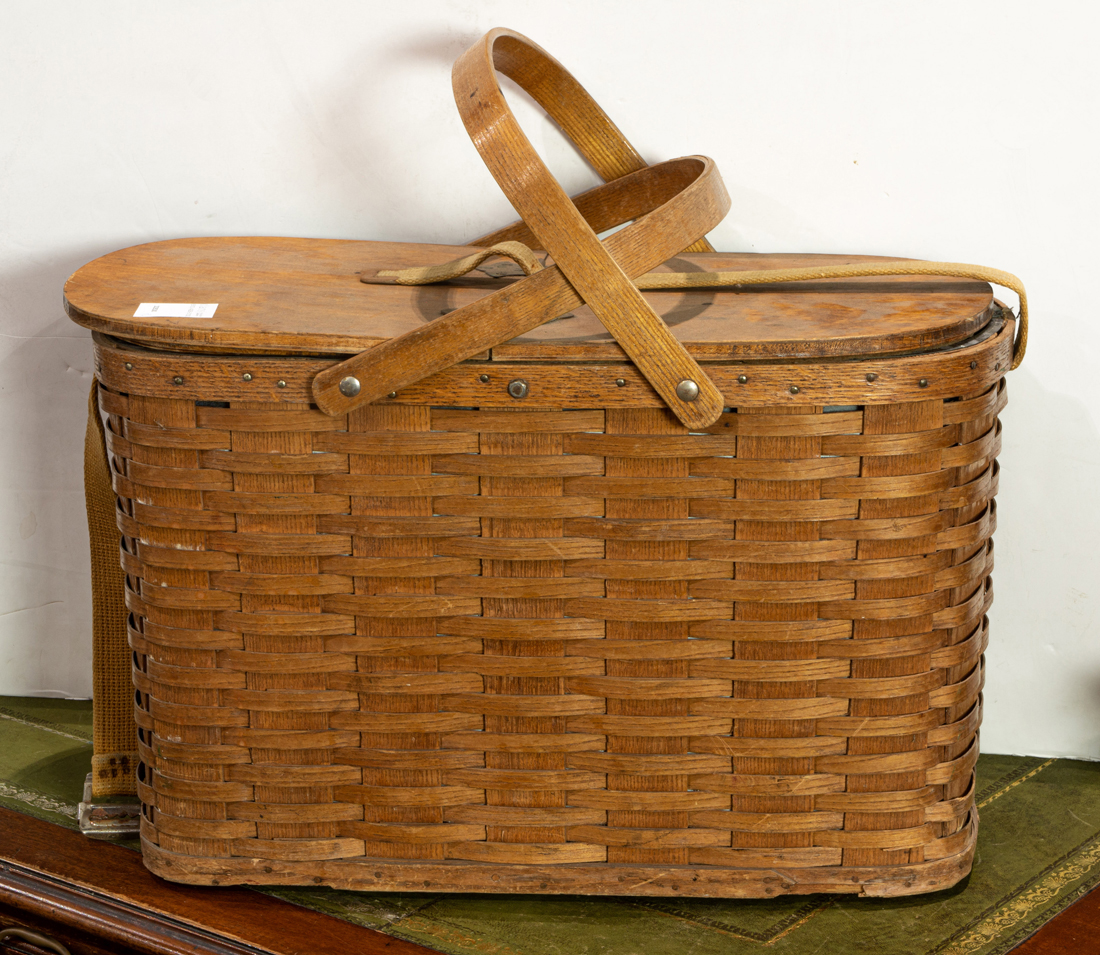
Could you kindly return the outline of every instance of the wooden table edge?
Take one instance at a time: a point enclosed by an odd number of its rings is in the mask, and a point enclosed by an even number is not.
[[[205,888],[169,883],[147,872],[138,853],[120,846],[89,839],[79,833],[0,807],[0,907],[61,924],[73,931],[144,953],[265,953],[285,955],[438,955],[435,950],[244,888]]]

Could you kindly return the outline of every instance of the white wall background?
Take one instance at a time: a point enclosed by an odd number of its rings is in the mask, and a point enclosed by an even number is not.
[[[876,253],[982,263],[1017,272],[1028,284],[1035,324],[1027,362],[1011,376],[1005,435],[983,749],[987,751],[1100,758],[1100,496],[1100,331],[1087,296],[1100,250],[1098,10],[1093,3],[986,0],[889,4],[848,0],[712,0],[688,4],[656,0],[416,0],[177,0],[171,4],[121,0],[4,0],[0,45],[0,694],[88,696],[90,689],[90,592],[81,482],[82,437],[91,363],[89,334],[64,318],[60,294],[65,277],[90,259],[128,245],[187,235],[273,234],[460,243],[514,217],[460,127],[449,89],[450,63],[491,26],[507,25],[532,37],[571,68],[651,162],[694,152],[715,157],[733,199],[733,212],[711,237],[718,249]],[[527,112],[527,129],[571,192],[596,181],[545,120]]]

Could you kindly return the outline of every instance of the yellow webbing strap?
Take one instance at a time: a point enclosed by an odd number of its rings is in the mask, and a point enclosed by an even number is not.
[[[119,561],[119,532],[115,517],[116,499],[112,487],[103,426],[98,407],[98,381],[93,381],[89,400],[84,462],[85,492],[91,555],[93,659],[93,726],[92,797],[97,798],[136,793],[136,748],[130,656],[127,640],[127,613],[124,594],[125,580]]]

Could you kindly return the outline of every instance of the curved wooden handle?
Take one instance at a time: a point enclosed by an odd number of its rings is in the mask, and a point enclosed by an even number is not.
[[[643,169],[648,165],[622,132],[582,85],[551,55],[528,39],[506,30],[496,30],[492,54],[496,69],[516,82],[535,100],[558,125],[605,183]],[[470,241],[469,245],[483,247],[514,238],[533,248],[538,244],[521,237],[524,231],[533,238],[521,220]],[[704,236],[681,251],[696,252],[714,252],[713,248]],[[594,231],[602,232],[605,228],[594,227]]]
[[[535,87],[547,100],[546,85],[579,86],[559,63],[521,34],[496,28],[457,59],[451,75],[458,110],[476,148],[507,197],[578,293],[680,420],[690,426],[706,427],[722,413],[723,396],[651,307],[608,251],[539,157],[516,120],[499,87],[496,76],[498,68],[524,88]],[[586,94],[578,101],[582,107],[594,104]]]
[[[498,40],[502,51],[499,64],[525,88],[528,82],[546,97],[548,81],[568,77],[567,88],[580,90],[581,116],[596,110],[605,123],[602,137],[608,140],[607,126],[625,143],[604,113],[554,59],[525,38],[506,30],[493,30],[457,60],[452,76],[456,100],[467,129],[488,167],[533,234],[556,261],[556,265],[410,333],[369,350],[319,374],[312,385],[318,407],[330,414],[346,412],[533,328],[583,303],[587,303],[677,417],[688,427],[706,427],[723,412],[723,396],[632,284],[631,279],[666,260],[718,223],[729,209],[729,200],[713,162],[696,157],[641,169],[589,192],[588,197],[605,194],[626,218],[643,217],[602,244],[581,212],[560,187],[520,129],[496,82],[494,58]],[[669,196],[669,185],[682,183],[680,191]]]

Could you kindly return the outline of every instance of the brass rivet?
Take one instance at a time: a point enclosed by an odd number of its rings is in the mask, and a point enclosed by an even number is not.
[[[977,360],[972,360],[970,363],[970,369],[975,369],[979,366]]]
[[[519,399],[526,397],[530,388],[525,380],[517,379],[510,382],[507,388],[508,394],[514,398]]]
[[[479,381],[483,383],[488,383],[491,377],[487,374],[481,374],[479,377]]]
[[[686,379],[679,382],[675,390],[677,396],[682,400],[688,402],[694,401],[698,398],[700,389],[697,383],[690,379]]]
[[[184,381],[183,377],[179,376],[175,376],[173,379],[173,384],[178,386],[179,385],[183,385]]]
[[[130,362],[126,362],[124,366],[127,371],[133,370],[133,364]]]
[[[396,398],[397,394],[396,392],[391,392],[386,396],[390,399],[392,399]]]
[[[352,376],[347,376],[340,381],[338,386],[340,393],[346,397],[354,397],[360,393],[361,387],[359,380]]]
[[[995,371],[1000,371],[1001,369],[1001,362],[1000,364],[999,362],[995,364]]]
[[[249,382],[253,380],[252,374],[247,372],[242,375],[242,381]]]
[[[746,384],[748,380],[747,375],[742,374],[738,376],[737,381],[740,384]]]
[[[799,386],[795,385],[791,385],[789,390],[791,394],[799,394],[800,390]]]
[[[616,386],[622,388],[620,387],[625,387],[626,383],[625,379],[621,378],[617,378],[615,382]]]
[[[284,380],[279,380],[277,383],[277,387],[281,389],[287,387],[287,382]]]
[[[928,379],[923,378],[918,381],[919,387],[924,388],[928,387],[929,383]]]
[[[866,381],[870,383],[876,381],[878,376],[876,373],[871,372],[866,374]]]

